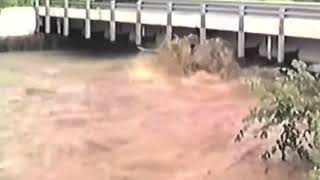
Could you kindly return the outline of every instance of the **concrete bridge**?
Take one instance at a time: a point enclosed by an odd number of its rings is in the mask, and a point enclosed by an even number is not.
[[[114,0],[103,2],[93,2],[89,0],[77,2],[58,2],[51,0],[36,0],[35,6],[38,21],[37,30],[44,26],[45,33],[52,33],[53,29],[52,24],[56,24],[55,33],[62,34],[69,37],[70,29],[76,29],[83,30],[83,36],[89,40],[94,32],[100,31],[104,32],[104,37],[112,41],[116,41],[117,33],[129,32],[131,40],[140,45],[145,37],[155,34],[167,40],[171,40],[173,33],[182,34],[187,34],[197,29],[202,43],[208,38],[214,36],[220,36],[232,42],[237,52],[239,58],[245,57],[245,49],[251,47],[258,46],[260,54],[269,58],[276,58],[279,63],[284,62],[287,52],[297,51],[300,58],[308,61],[317,62],[320,55],[320,4],[314,3],[270,3],[227,1],[178,1],[170,0],[166,1],[156,0],[139,0],[135,3],[118,2]]]

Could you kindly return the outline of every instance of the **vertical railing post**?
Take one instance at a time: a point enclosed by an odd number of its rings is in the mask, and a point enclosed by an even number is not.
[[[63,32],[64,36],[67,36],[65,37],[69,36],[69,16],[68,12],[69,6],[69,0],[64,0],[64,18],[63,22],[64,20],[63,25],[64,23],[63,28]]]
[[[112,42],[116,41],[116,27],[115,16],[116,0],[110,0],[110,26],[109,24],[110,30],[110,41]]]
[[[172,38],[172,19],[173,3],[171,2],[167,2],[167,19],[166,34],[166,42],[170,42]]]
[[[90,39],[91,37],[91,25],[90,14],[91,4],[91,0],[86,0],[86,12],[85,27],[85,39]]]
[[[244,5],[240,5],[239,8],[239,21],[238,38],[238,58],[244,58],[245,56],[245,40],[244,23],[245,7]]]
[[[39,0],[35,0],[34,3],[35,1],[34,7],[35,5],[34,9],[35,7],[36,22],[36,33],[39,33],[40,31],[40,19],[39,8],[40,4]]]
[[[279,25],[278,42],[278,58],[277,56],[278,63],[282,63],[284,61],[285,55],[285,43],[284,26],[285,13],[285,9],[284,7],[280,7],[279,12]]]
[[[142,0],[138,0],[136,4],[137,5],[136,20],[136,32],[135,41],[136,45],[141,45],[142,41],[141,34],[142,30],[141,19],[141,12]]]
[[[45,33],[48,34],[50,33],[50,28],[51,30],[50,23],[50,0],[45,0],[45,9],[46,13],[45,18]]]
[[[268,60],[271,60],[272,58],[272,36],[271,35],[267,35],[267,56]]]
[[[206,31],[206,4],[202,3],[200,6],[201,10],[200,15],[200,43],[203,44],[205,43],[207,38]]]

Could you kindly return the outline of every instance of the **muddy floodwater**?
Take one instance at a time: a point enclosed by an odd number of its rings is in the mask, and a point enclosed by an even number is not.
[[[150,65],[148,56],[128,55],[116,56],[100,55],[77,52],[50,51],[46,52],[0,53],[0,120],[0,175],[1,179],[26,180],[222,180],[296,180],[305,179],[300,167],[274,161],[269,163],[270,169],[266,171],[267,164],[262,162],[260,158],[264,143],[249,137],[240,143],[234,143],[234,136],[242,126],[241,120],[256,103],[256,99],[237,81],[223,82],[212,76],[201,73],[189,78],[184,78],[173,75]]]

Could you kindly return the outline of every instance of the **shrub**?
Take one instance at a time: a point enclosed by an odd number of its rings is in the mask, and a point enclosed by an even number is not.
[[[262,124],[258,135],[263,139],[269,137],[269,134],[274,127],[279,127],[281,130],[271,149],[266,150],[261,156],[263,160],[267,160],[270,158],[277,152],[281,153],[281,158],[285,161],[289,152],[298,155],[301,159],[313,163],[316,167],[318,163],[316,157],[309,154],[312,152],[318,152],[319,148],[319,137],[320,99],[320,82],[316,77],[307,71],[307,67],[305,63],[301,61],[294,60],[292,63],[293,69],[283,68],[282,71],[285,75],[277,78],[276,80],[260,85],[252,84],[254,89],[259,89],[262,93],[260,105],[251,111],[251,113],[243,120],[246,124],[244,129],[240,130],[240,132],[236,137],[235,141],[240,141],[243,135],[248,128],[247,125],[251,125],[258,122]]]

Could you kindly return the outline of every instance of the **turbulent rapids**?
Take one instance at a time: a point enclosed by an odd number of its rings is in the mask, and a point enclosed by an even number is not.
[[[238,75],[243,73],[233,51],[225,41],[218,38],[211,39],[201,46],[197,39],[189,37],[175,38],[172,42],[150,51],[129,56],[100,56],[96,53],[91,53],[80,51],[54,51],[7,53],[0,53],[0,92],[4,95],[0,100],[0,108],[5,107],[0,114],[4,123],[11,123],[10,126],[0,126],[0,140],[8,142],[0,151],[4,158],[0,161],[1,167],[0,176],[6,179],[41,180],[57,179],[62,180],[99,180],[103,179],[122,180],[138,180],[146,178],[154,180],[172,179],[177,180],[197,179],[202,180],[216,179],[223,180],[237,180],[241,177],[247,180],[261,179],[288,180],[301,180],[303,175],[302,170],[276,162],[268,174],[264,174],[265,164],[260,161],[261,144],[255,141],[245,142],[247,146],[240,146],[233,142],[235,134],[242,126],[242,118],[246,116],[257,101],[238,80]],[[7,134],[14,134],[6,139]]]
[[[239,65],[235,56],[234,50],[231,47],[227,42],[220,38],[214,38],[207,40],[205,44],[200,44],[197,36],[192,34],[180,38],[176,35],[173,40],[168,43],[164,43],[159,47],[155,49],[147,49],[140,47],[139,49],[144,52],[156,54],[155,59],[156,57],[155,63],[166,68],[175,69],[175,73],[182,74],[189,76],[199,71],[204,71],[208,73],[215,73],[220,75],[222,79],[227,79],[235,77],[239,74]]]

